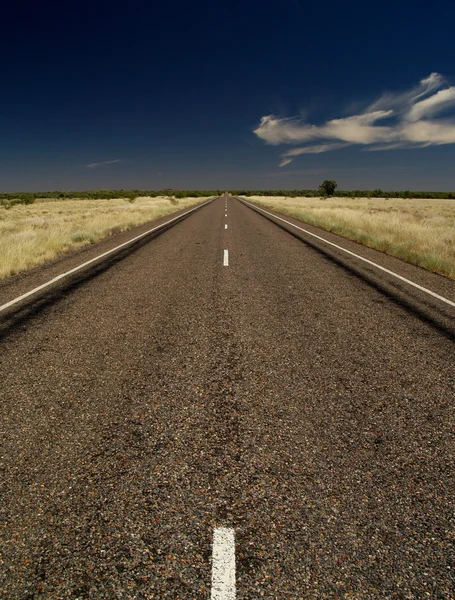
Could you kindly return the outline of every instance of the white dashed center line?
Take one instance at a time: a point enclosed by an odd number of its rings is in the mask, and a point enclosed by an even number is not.
[[[225,229],[228,229],[228,225],[226,223],[225,225]]]
[[[224,252],[224,257],[223,266],[229,266],[229,254],[227,249],[225,249]]]
[[[235,541],[234,530],[231,528],[218,528],[214,529],[213,542],[212,579],[211,600],[235,600],[236,594],[235,565]]]

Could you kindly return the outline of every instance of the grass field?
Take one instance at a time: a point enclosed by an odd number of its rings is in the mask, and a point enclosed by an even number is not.
[[[260,205],[345,237],[445,276],[455,280],[455,199],[439,199],[435,200],[394,198],[390,199],[372,198],[300,198],[251,196],[245,199]]]
[[[177,199],[165,197],[143,197],[130,201],[123,199],[95,200],[76,200],[43,199],[29,205],[19,204],[6,208],[0,205],[0,280],[53,259],[59,255],[96,242],[112,235],[179,210],[187,208],[202,202],[205,198],[193,198]]]

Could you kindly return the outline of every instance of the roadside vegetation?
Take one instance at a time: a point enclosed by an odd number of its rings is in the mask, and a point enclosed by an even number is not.
[[[373,190],[353,190],[349,191],[337,190],[335,195],[339,198],[383,198],[392,199],[396,198],[413,199],[455,199],[455,192],[407,191],[383,191],[379,189]],[[333,195],[334,188],[330,194],[324,185],[326,182],[337,185],[333,180],[325,180],[318,189],[311,190],[233,190],[229,193],[235,196],[244,196],[248,197],[255,196],[265,197],[312,198],[324,195]]]
[[[14,198],[8,199],[0,205],[0,279],[10,276],[56,258],[57,256],[93,243],[125,230],[131,229],[141,224],[198,204],[211,195],[206,192],[200,192],[188,197],[185,192],[178,192],[173,195],[160,196],[154,195],[139,196],[132,192],[121,197],[98,198],[94,196],[90,198],[75,198],[37,195],[30,202],[11,202]]]
[[[142,197],[156,198],[169,197],[174,197],[175,199],[194,198],[217,196],[221,195],[223,192],[219,190],[179,190],[167,189],[158,191],[154,190],[104,190],[75,191],[21,192],[0,192],[0,205],[8,209],[18,204],[32,204],[36,201],[50,201],[80,199],[104,200],[115,200],[121,198],[127,199],[132,201],[137,198]]]
[[[300,197],[294,196],[288,192],[282,195],[262,194],[241,194],[253,203],[293,217],[310,224],[345,237],[445,276],[455,279],[455,193],[452,198],[439,198],[436,193],[429,199],[401,197],[340,197],[338,190],[335,197],[316,197],[317,193],[312,196]]]
[[[378,190],[335,191],[336,181],[325,180],[318,190],[265,190],[261,191],[241,190],[230,191],[232,195],[245,197],[256,203],[343,236],[443,275],[455,279],[455,192],[385,192]],[[158,191],[130,190],[98,190],[76,192],[0,193],[0,279],[7,277],[51,260],[59,255],[96,242],[117,233],[199,203],[206,198],[222,195],[222,190],[167,190]]]

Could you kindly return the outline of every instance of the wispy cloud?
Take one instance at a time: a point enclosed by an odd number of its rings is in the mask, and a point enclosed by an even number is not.
[[[402,93],[390,93],[384,94],[358,114],[342,118],[330,120],[320,125],[310,124],[299,117],[283,118],[272,114],[262,117],[260,124],[254,131],[259,138],[272,145],[293,144],[307,144],[282,153],[281,167],[290,163],[297,156],[303,154],[320,153],[356,144],[370,150],[389,150],[399,148],[420,148],[429,146],[455,143],[455,118],[441,118],[441,114],[455,107],[455,86],[442,88],[447,84],[439,73],[432,73],[413,88]],[[317,144],[310,144],[316,141],[324,142]]]
[[[342,143],[326,143],[324,144],[307,146],[303,147],[295,148],[287,151],[282,155],[283,159],[280,165],[281,167],[292,162],[294,157],[303,154],[317,154],[332,150],[339,149],[350,144]]]
[[[102,161],[98,162],[94,162],[86,165],[87,168],[96,168],[107,165],[123,162],[123,159],[113,159],[115,160]]]

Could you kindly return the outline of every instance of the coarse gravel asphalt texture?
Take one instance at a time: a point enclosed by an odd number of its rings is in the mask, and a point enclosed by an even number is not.
[[[455,599],[455,395],[454,310],[343,256],[294,237],[236,199],[220,197],[104,271],[12,327],[0,341],[0,376],[2,456],[0,597],[13,600],[70,599],[209,599],[213,528],[233,527],[236,537],[237,599]],[[455,283],[324,232],[317,233],[385,265],[453,300]],[[229,267],[223,266],[223,249],[229,249]]]

